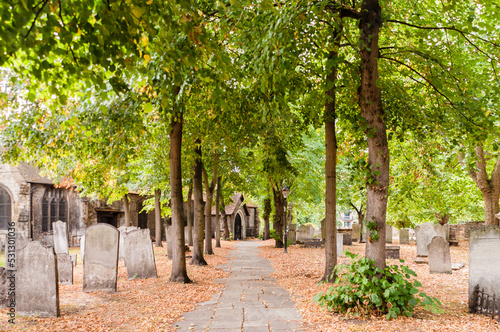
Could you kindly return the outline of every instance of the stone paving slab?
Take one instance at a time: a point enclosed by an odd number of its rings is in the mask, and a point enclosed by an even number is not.
[[[224,265],[224,270],[231,273],[227,280],[219,279],[219,283],[224,284],[224,289],[210,300],[199,304],[194,311],[185,313],[182,319],[174,324],[176,331],[188,331],[233,332],[237,331],[252,332],[279,332],[305,331],[301,325],[302,316],[295,307],[288,292],[277,284],[275,280],[268,275],[274,271],[269,261],[259,256],[259,242],[253,241],[240,241],[235,246],[236,250],[230,254],[230,262]]]

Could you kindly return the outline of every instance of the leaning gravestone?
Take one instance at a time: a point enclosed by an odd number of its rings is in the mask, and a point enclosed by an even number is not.
[[[54,248],[56,255],[61,254],[69,254],[68,244],[67,231],[67,226],[66,222],[58,221],[53,223],[52,222],[54,241]]]
[[[409,230],[405,228],[404,228],[400,230],[399,238],[399,242],[400,244],[404,244],[406,245],[410,244],[409,239]]]
[[[341,257],[342,256],[343,246],[343,234],[339,233],[337,233],[336,236],[337,255],[337,257]]]
[[[60,312],[59,309],[59,293],[57,280],[56,259],[53,248],[45,248],[38,242],[30,242],[20,249],[17,257],[16,294],[16,308],[19,315],[48,317],[53,316],[58,317]]]
[[[136,278],[140,279],[151,278],[157,278],[157,273],[152,243],[149,229],[137,229],[139,230],[134,230],[127,233],[121,233],[120,237],[124,236],[123,243],[123,251],[125,266],[127,270],[128,278],[132,279]]]
[[[385,225],[385,233],[386,237],[385,239],[385,243],[389,243],[392,244],[392,232],[393,227],[390,225]]]
[[[352,225],[352,241],[357,242],[360,240],[360,225],[357,223],[356,223]]]
[[[119,250],[119,260],[124,260],[124,256],[123,251],[124,246],[123,242],[125,237],[124,235],[129,232],[133,230],[137,230],[138,228],[134,226],[120,226],[118,229],[119,233],[120,231]]]
[[[427,257],[428,255],[428,250],[427,246],[431,241],[433,237],[437,235],[432,224],[428,223],[425,223],[419,226],[416,236],[417,238],[417,256],[423,257]]]
[[[434,224],[434,231],[436,232],[437,236],[439,236],[446,240],[446,230],[444,226],[438,223],[439,224]]]
[[[500,227],[496,226],[484,226],[486,227],[475,228],[470,231],[469,242],[469,309],[472,310],[476,307],[473,298],[474,289],[478,284],[480,289],[484,289],[484,292],[491,296],[495,295],[497,299],[500,298]]]
[[[102,291],[116,291],[116,287],[118,266],[118,249],[120,233],[116,228],[111,225],[103,223],[100,223],[89,226],[86,230],[85,239],[85,254],[83,264],[83,292]]]
[[[431,274],[451,274],[452,272],[450,251],[449,244],[443,237],[439,236],[434,236],[428,246],[428,260],[429,270]]]
[[[58,279],[59,284],[72,285],[73,281],[73,263],[69,254],[68,242],[67,235],[67,223],[60,221],[52,223],[53,227],[54,246],[54,250],[56,254],[57,258]]]

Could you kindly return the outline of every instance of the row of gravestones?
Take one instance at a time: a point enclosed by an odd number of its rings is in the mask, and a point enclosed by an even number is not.
[[[53,224],[54,234],[54,248],[48,248],[35,241],[32,242],[22,237],[16,238],[16,255],[15,302],[17,312],[21,315],[52,316],[59,316],[59,294],[58,283],[72,283],[73,265],[71,258],[69,258],[67,240],[63,239],[66,233],[66,223],[58,222]],[[152,243],[150,238],[149,229],[124,229],[120,231],[111,225],[99,223],[88,227],[81,243],[83,264],[83,292],[104,291],[116,291],[119,253],[121,251],[129,279],[138,278],[156,278],[157,274]],[[7,296],[5,289],[9,282],[2,279],[0,292],[0,296]],[[1,271],[5,280],[9,274]]]

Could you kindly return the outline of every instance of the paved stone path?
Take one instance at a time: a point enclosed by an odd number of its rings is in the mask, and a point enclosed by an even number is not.
[[[269,275],[273,270],[269,260],[259,256],[259,241],[243,241],[237,243],[228,263],[221,268],[231,272],[221,293],[215,295],[212,300],[198,304],[194,311],[185,313],[182,320],[173,325],[179,331],[192,331],[229,332],[236,331],[253,332],[304,331],[301,327],[302,316],[295,307],[287,291],[278,285]]]

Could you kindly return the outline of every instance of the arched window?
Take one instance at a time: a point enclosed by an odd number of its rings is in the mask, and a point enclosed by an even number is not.
[[[67,214],[66,201],[64,197],[62,197],[59,202],[59,207],[58,216],[59,214],[58,220],[62,221],[63,222],[67,222]]]
[[[50,223],[49,216],[49,201],[47,196],[44,196],[42,202],[42,232],[48,232],[49,230],[49,221]]]
[[[56,198],[53,198],[50,203],[50,220],[48,228],[51,232],[52,228],[52,223],[57,221],[58,213],[57,209],[58,207],[58,206]]]
[[[6,190],[0,187],[0,230],[4,230],[8,228],[11,221],[11,200],[10,196]]]

